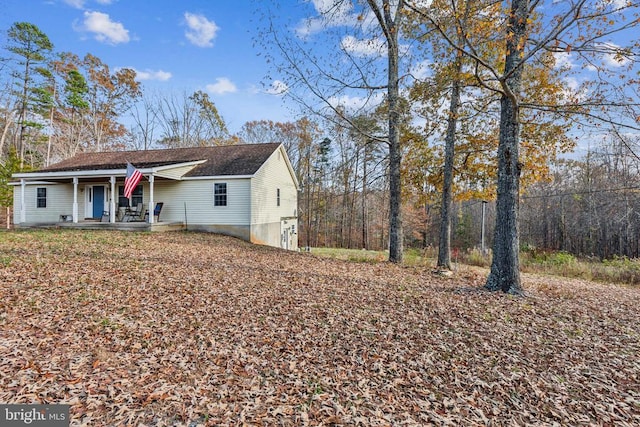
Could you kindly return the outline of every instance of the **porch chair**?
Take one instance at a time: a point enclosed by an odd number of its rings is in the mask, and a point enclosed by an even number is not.
[[[142,203],[138,203],[133,209],[129,208],[126,209],[125,214],[122,220],[124,222],[131,222],[140,221],[140,217],[142,212],[143,205]]]
[[[160,213],[162,209],[163,205],[163,202],[157,202],[154,208],[153,214],[155,219],[155,222],[159,222]],[[149,213],[148,208],[145,213],[145,217],[144,217],[147,222],[149,221]]]

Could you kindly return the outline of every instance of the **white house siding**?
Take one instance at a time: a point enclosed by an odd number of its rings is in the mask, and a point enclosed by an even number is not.
[[[154,186],[154,202],[164,202],[160,217],[161,221],[176,222],[186,222],[189,230],[197,230],[212,231],[227,234],[249,240],[250,179],[246,178],[240,179],[221,179],[205,179],[174,181],[168,181],[156,180]],[[227,206],[214,206],[213,193],[214,183],[227,183]],[[145,205],[148,204],[149,191],[147,185],[144,190]],[[186,219],[185,216],[185,203],[186,205]]]
[[[73,191],[73,184],[27,184],[25,187],[25,195],[24,199],[26,207],[25,223],[51,223],[58,222],[61,215],[72,215]],[[20,224],[21,206],[22,195],[21,197],[22,186],[14,186],[14,224]],[[37,188],[47,188],[46,208],[37,208]]]
[[[297,190],[283,154],[282,147],[273,153],[253,177],[251,189],[252,198],[251,215],[251,242],[297,250],[297,194]],[[277,189],[280,189],[280,207],[277,203]],[[290,233],[284,237],[283,233]]]

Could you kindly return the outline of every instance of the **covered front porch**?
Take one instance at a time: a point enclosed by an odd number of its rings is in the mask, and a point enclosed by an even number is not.
[[[67,227],[76,223],[78,228],[107,228],[106,224],[112,224],[111,228],[122,229],[151,229],[156,222],[161,221],[162,215],[168,206],[175,210],[170,200],[156,200],[155,187],[156,181],[174,181],[201,162],[187,162],[178,164],[170,164],[138,169],[143,174],[143,179],[134,190],[130,198],[125,198],[123,192],[127,170],[100,168],[93,170],[56,170],[13,174],[19,181],[11,183],[14,187],[14,224],[24,227],[41,226],[54,226]],[[161,211],[164,204],[165,210]]]
[[[76,223],[69,221],[64,221],[44,223],[26,223],[16,224],[15,227],[20,229],[39,228],[61,228],[87,230],[104,230],[161,232],[172,231],[182,231],[186,230],[186,225],[182,222],[156,222],[152,223],[146,222],[117,222],[113,223],[90,220],[84,220]]]
[[[68,173],[72,176],[33,177],[29,179],[21,177],[18,190],[20,201],[19,224],[31,223],[36,218],[29,218],[26,199],[26,186],[37,186],[36,207],[48,210],[50,217],[53,213],[48,208],[54,208],[59,212],[58,216],[59,222],[64,223],[70,222],[76,224],[89,219],[98,220],[114,224],[118,222],[140,222],[145,221],[152,225],[156,220],[153,214],[156,204],[154,197],[154,187],[155,177],[153,173],[149,173],[145,176],[148,181],[148,193],[145,207],[142,200],[128,199],[122,197],[119,193],[124,184],[124,173],[113,173],[109,176],[104,176],[104,171],[99,175],[93,171],[88,173]],[[66,195],[57,194],[55,201],[46,190],[55,186],[65,190]]]

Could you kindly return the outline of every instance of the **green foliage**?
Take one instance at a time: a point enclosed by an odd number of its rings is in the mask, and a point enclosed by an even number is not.
[[[11,207],[13,204],[13,187],[9,185],[12,174],[16,173],[20,171],[20,160],[15,149],[12,148],[5,158],[3,163],[0,161],[0,206],[5,207]]]
[[[7,33],[9,44],[7,50],[20,57],[24,58],[21,63],[32,62],[40,62],[45,60],[47,53],[53,50],[53,45],[46,34],[41,31],[36,25],[26,22],[17,22],[10,27]]]
[[[530,259],[531,262],[544,265],[561,266],[574,265],[577,261],[573,255],[563,251],[559,252],[551,252],[547,251],[539,252],[534,251]]]
[[[88,92],[88,86],[86,80],[83,75],[76,70],[71,70],[67,73],[64,90],[66,97],[65,99],[67,104],[77,111],[85,110],[90,106],[86,99],[86,96]]]
[[[533,247],[525,245],[521,253],[521,269],[525,272],[583,279],[591,281],[632,285],[640,285],[640,259],[631,259],[624,257],[618,257],[600,262],[593,260],[580,260],[566,252],[538,251]],[[312,253],[319,256],[340,259],[351,262],[360,263],[380,263],[386,261],[386,253],[382,251],[367,251],[355,249],[321,248],[313,248]],[[432,266],[437,255],[435,248],[430,247],[425,249],[409,249],[405,251],[403,263],[408,266]],[[478,247],[464,251],[460,251],[456,258],[456,263],[487,268],[491,265],[491,251],[487,251],[483,254]]]
[[[320,256],[344,260],[352,262],[365,263],[369,262],[370,263],[382,262],[386,259],[387,255],[384,251],[377,251],[353,249],[331,248],[313,248],[312,253]]]
[[[631,259],[627,257],[623,256],[622,257],[618,256],[614,256],[611,260],[605,260],[602,262],[604,266],[609,267],[624,269],[631,270],[638,270],[640,273],[640,260],[636,259]]]

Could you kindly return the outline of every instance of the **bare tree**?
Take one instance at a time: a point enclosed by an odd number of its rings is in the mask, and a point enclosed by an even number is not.
[[[197,91],[190,95],[184,93],[180,96],[169,95],[159,99],[155,107],[156,114],[162,130],[162,135],[158,142],[161,145],[172,148],[185,147],[219,145],[228,143],[228,131],[225,124],[216,107],[207,94],[200,91]]]
[[[156,131],[159,125],[158,115],[156,109],[156,102],[149,96],[143,95],[139,102],[135,103],[131,110],[131,116],[134,122],[134,126],[131,131],[136,149],[148,150],[153,145]]]
[[[399,42],[400,24],[403,16],[404,0],[395,1],[387,0],[358,3],[350,0],[336,0],[319,4],[318,16],[312,16],[298,28],[298,34],[287,33],[288,26],[284,27],[273,21],[280,15],[276,12],[269,12],[269,26],[261,38],[263,42],[272,44],[278,52],[271,53],[278,72],[283,74],[288,88],[287,95],[314,114],[320,114],[329,120],[337,120],[377,140],[381,139],[379,134],[373,134],[367,129],[360,129],[350,119],[375,108],[383,98],[379,96],[381,90],[385,90],[384,97],[388,105],[386,131],[383,140],[388,146],[389,158],[389,261],[401,263],[403,255],[403,240],[401,208],[401,171],[402,154],[399,130],[400,126],[399,97],[400,78],[399,74],[400,48]],[[315,49],[310,35],[319,27],[328,30],[343,29],[334,34],[340,39],[332,52],[340,52],[342,61],[336,61],[334,53],[323,58],[321,51],[324,47]],[[354,92],[360,91],[360,96],[364,95],[358,107],[345,108]],[[381,69],[386,71],[383,79],[379,79]],[[381,59],[386,59],[386,64],[381,68]]]

